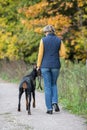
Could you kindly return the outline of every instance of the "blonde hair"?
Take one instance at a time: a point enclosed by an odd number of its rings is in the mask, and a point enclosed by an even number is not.
[[[48,25],[43,28],[43,32],[45,32],[54,33],[55,31],[54,27],[52,25]]]

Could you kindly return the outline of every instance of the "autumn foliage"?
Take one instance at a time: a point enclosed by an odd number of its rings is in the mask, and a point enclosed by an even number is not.
[[[3,0],[0,1],[1,5],[0,4],[1,11],[0,16],[1,14],[0,21],[0,59],[8,58],[8,59],[12,60],[16,60],[21,59],[27,62],[36,62],[38,50],[39,42],[43,34],[42,29],[45,25],[49,24],[54,26],[56,30],[56,34],[62,39],[66,47],[67,51],[66,59],[68,59],[72,61],[78,60],[79,61],[85,61],[87,57],[87,6],[87,1],[85,0],[70,0],[72,1],[67,0],[63,1],[64,0],[37,0],[32,2],[32,0],[28,2],[25,0],[19,1],[21,0],[16,1],[12,0],[6,0],[4,1],[4,3]]]

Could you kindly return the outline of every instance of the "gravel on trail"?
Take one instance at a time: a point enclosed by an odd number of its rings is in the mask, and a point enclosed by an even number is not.
[[[86,120],[83,118],[82,117],[71,114],[64,110],[60,107],[61,111],[59,112],[53,112],[53,114],[52,115],[46,114],[46,109],[44,99],[44,93],[36,91],[36,108],[32,108],[32,105],[31,108],[31,115],[28,115],[26,110],[25,107],[25,94],[23,94],[21,102],[21,112],[19,112],[17,111],[18,101],[18,86],[17,84],[2,82],[4,81],[0,81],[0,130],[87,130],[87,125],[85,124]]]

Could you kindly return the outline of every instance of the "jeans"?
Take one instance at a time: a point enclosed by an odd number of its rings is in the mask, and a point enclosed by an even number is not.
[[[57,79],[59,75],[59,69],[57,69],[51,68],[53,69],[45,68],[41,68],[42,75],[44,80],[44,87],[45,97],[45,101],[47,109],[48,110],[52,110],[52,104],[57,103],[58,103],[58,92],[57,88],[58,90],[57,83]]]

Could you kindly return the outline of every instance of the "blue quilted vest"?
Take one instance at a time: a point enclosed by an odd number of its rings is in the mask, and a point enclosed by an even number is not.
[[[59,52],[61,41],[55,34],[48,34],[46,37],[42,38],[44,46],[44,53],[42,61],[41,68],[60,68],[60,65]]]

